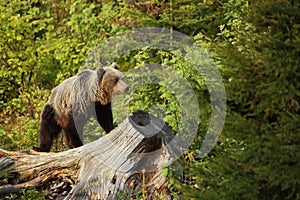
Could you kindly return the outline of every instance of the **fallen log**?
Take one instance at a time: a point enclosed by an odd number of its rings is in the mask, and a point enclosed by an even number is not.
[[[4,185],[0,186],[0,197],[10,193],[15,193],[22,189],[35,188],[40,188],[47,189],[50,193],[46,198],[51,199],[117,199],[120,194],[125,195],[129,195],[139,188],[142,192],[143,198],[150,199],[158,195],[167,195],[168,191],[167,186],[168,182],[162,173],[163,167],[169,165],[180,156],[186,147],[182,141],[173,135],[170,127],[165,124],[162,120],[142,111],[136,111],[126,118],[120,125],[105,136],[91,143],[82,146],[78,148],[56,153],[42,153],[31,150],[17,152],[13,152],[0,149],[0,172],[7,172],[10,176],[6,180]]]

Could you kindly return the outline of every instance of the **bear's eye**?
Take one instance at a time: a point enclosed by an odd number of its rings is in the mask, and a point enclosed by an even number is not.
[[[117,77],[115,80],[115,85],[119,80]]]

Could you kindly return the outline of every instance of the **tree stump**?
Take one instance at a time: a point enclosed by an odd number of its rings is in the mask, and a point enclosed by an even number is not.
[[[6,194],[18,192],[20,189],[37,188],[47,189],[50,193],[47,198],[51,199],[117,199],[120,194],[125,191],[123,194],[129,195],[137,189],[141,189],[143,197],[150,199],[157,195],[164,195],[168,194],[167,185],[167,179],[163,176],[162,171],[164,167],[169,165],[180,156],[187,146],[178,138],[173,135],[170,127],[165,124],[162,120],[142,111],[136,111],[129,116],[117,127],[108,134],[95,141],[77,148],[57,153],[41,153],[31,150],[20,152],[13,152],[0,149],[0,172],[6,172],[11,176],[5,180],[5,185],[0,186],[0,197]]]

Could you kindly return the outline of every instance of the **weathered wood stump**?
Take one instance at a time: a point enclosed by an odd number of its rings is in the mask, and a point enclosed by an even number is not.
[[[168,165],[180,156],[186,147],[183,142],[174,136],[170,128],[161,120],[153,116],[141,111],[136,111],[128,117],[116,128],[108,134],[93,142],[78,148],[58,153],[39,153],[32,150],[23,152],[12,152],[0,149],[0,172],[7,172],[12,176],[6,180],[6,185],[0,186],[0,196],[5,194],[18,192],[20,189],[34,188],[32,187],[47,189],[50,191],[48,198],[57,199],[117,199],[121,191],[125,191],[127,195],[137,189],[141,189],[145,192],[144,196],[151,200],[155,195],[167,194],[167,180],[162,173],[163,167]]]

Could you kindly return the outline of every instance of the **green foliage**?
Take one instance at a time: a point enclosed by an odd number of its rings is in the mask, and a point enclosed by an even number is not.
[[[155,0],[151,0],[149,1],[140,1],[136,2],[132,1],[127,2],[122,2],[123,9],[125,10],[126,14],[131,20],[135,22],[134,26],[159,27],[170,28],[188,35],[193,36],[202,33],[205,38],[209,34],[218,32],[218,27],[215,26],[220,22],[218,20],[222,21],[223,13],[219,12],[219,8],[223,3],[219,1],[185,0],[159,1]]]
[[[42,193],[33,189],[27,190],[22,189],[18,194],[10,194],[10,196],[5,197],[5,199],[12,200],[16,199],[25,200],[43,200],[46,198],[44,197],[47,193],[47,191],[42,191]]]
[[[200,98],[202,94],[207,94],[207,89],[203,79],[196,69],[183,58],[176,54],[147,47],[135,52],[131,52],[132,59],[130,60],[138,66],[126,73],[126,80],[132,87],[131,94],[127,97],[121,97],[125,103],[117,103],[121,106],[115,106],[114,108],[115,116],[119,116],[124,113],[122,105],[128,105],[129,112],[132,112],[138,109],[144,110],[163,119],[172,127],[174,132],[186,130],[191,130],[190,127],[185,126],[194,117],[186,107],[191,107],[191,95],[198,97],[198,102],[202,102],[199,105],[204,123],[207,123],[210,113],[209,102],[209,98]],[[188,94],[191,92],[196,94]],[[129,114],[128,111],[124,114]],[[123,119],[127,116],[125,115]]]
[[[0,97],[1,135],[4,139],[1,142],[1,147],[9,149],[14,149],[27,148],[31,145],[37,142],[38,122],[39,115],[43,105],[47,101],[51,89],[65,79],[76,74],[79,68],[83,63],[86,56],[93,47],[117,31],[121,29],[122,24],[115,20],[120,17],[118,12],[113,9],[117,4],[113,2],[108,2],[101,4],[91,4],[83,0],[62,2],[52,1],[16,1],[0,2],[1,20],[0,31],[2,35],[0,41]]]
[[[26,91],[28,92],[22,91],[18,98],[13,98],[10,102],[10,104],[5,107],[0,115],[1,116],[0,125],[1,125],[0,136],[2,139],[0,143],[0,148],[8,149],[13,150],[21,149],[25,148],[30,149],[37,144],[38,136],[39,114],[41,111],[43,105],[46,101],[49,95],[50,91],[46,90],[41,90],[38,88],[33,86]]]
[[[221,10],[226,11],[224,15],[225,23],[219,25],[220,33],[210,36],[219,43],[210,43],[215,49],[216,58],[222,69],[225,79],[227,93],[228,109],[226,124],[222,136],[219,140],[219,145],[214,148],[207,158],[200,159],[186,164],[185,170],[191,177],[188,185],[177,181],[175,186],[188,199],[300,199],[299,181],[299,147],[300,143],[298,135],[299,129],[299,57],[294,56],[300,52],[299,43],[299,22],[298,1],[277,1],[256,1],[249,3],[245,1],[236,2],[230,1],[222,3]]]
[[[142,197],[142,191],[141,189],[137,189],[132,193],[130,193],[124,190],[119,191],[117,197],[118,195],[118,199],[126,200],[137,199],[145,199],[143,198]]]
[[[84,144],[89,143],[98,139],[106,133],[104,131],[99,124],[96,119],[92,118],[91,118],[87,123],[84,128]]]
[[[1,139],[0,148],[13,150],[26,149],[30,149],[38,143],[38,131],[39,120],[35,119],[28,119],[28,117],[21,116],[23,117],[18,117],[14,124],[10,124],[6,126],[5,126],[3,130],[0,130],[0,135]]]

